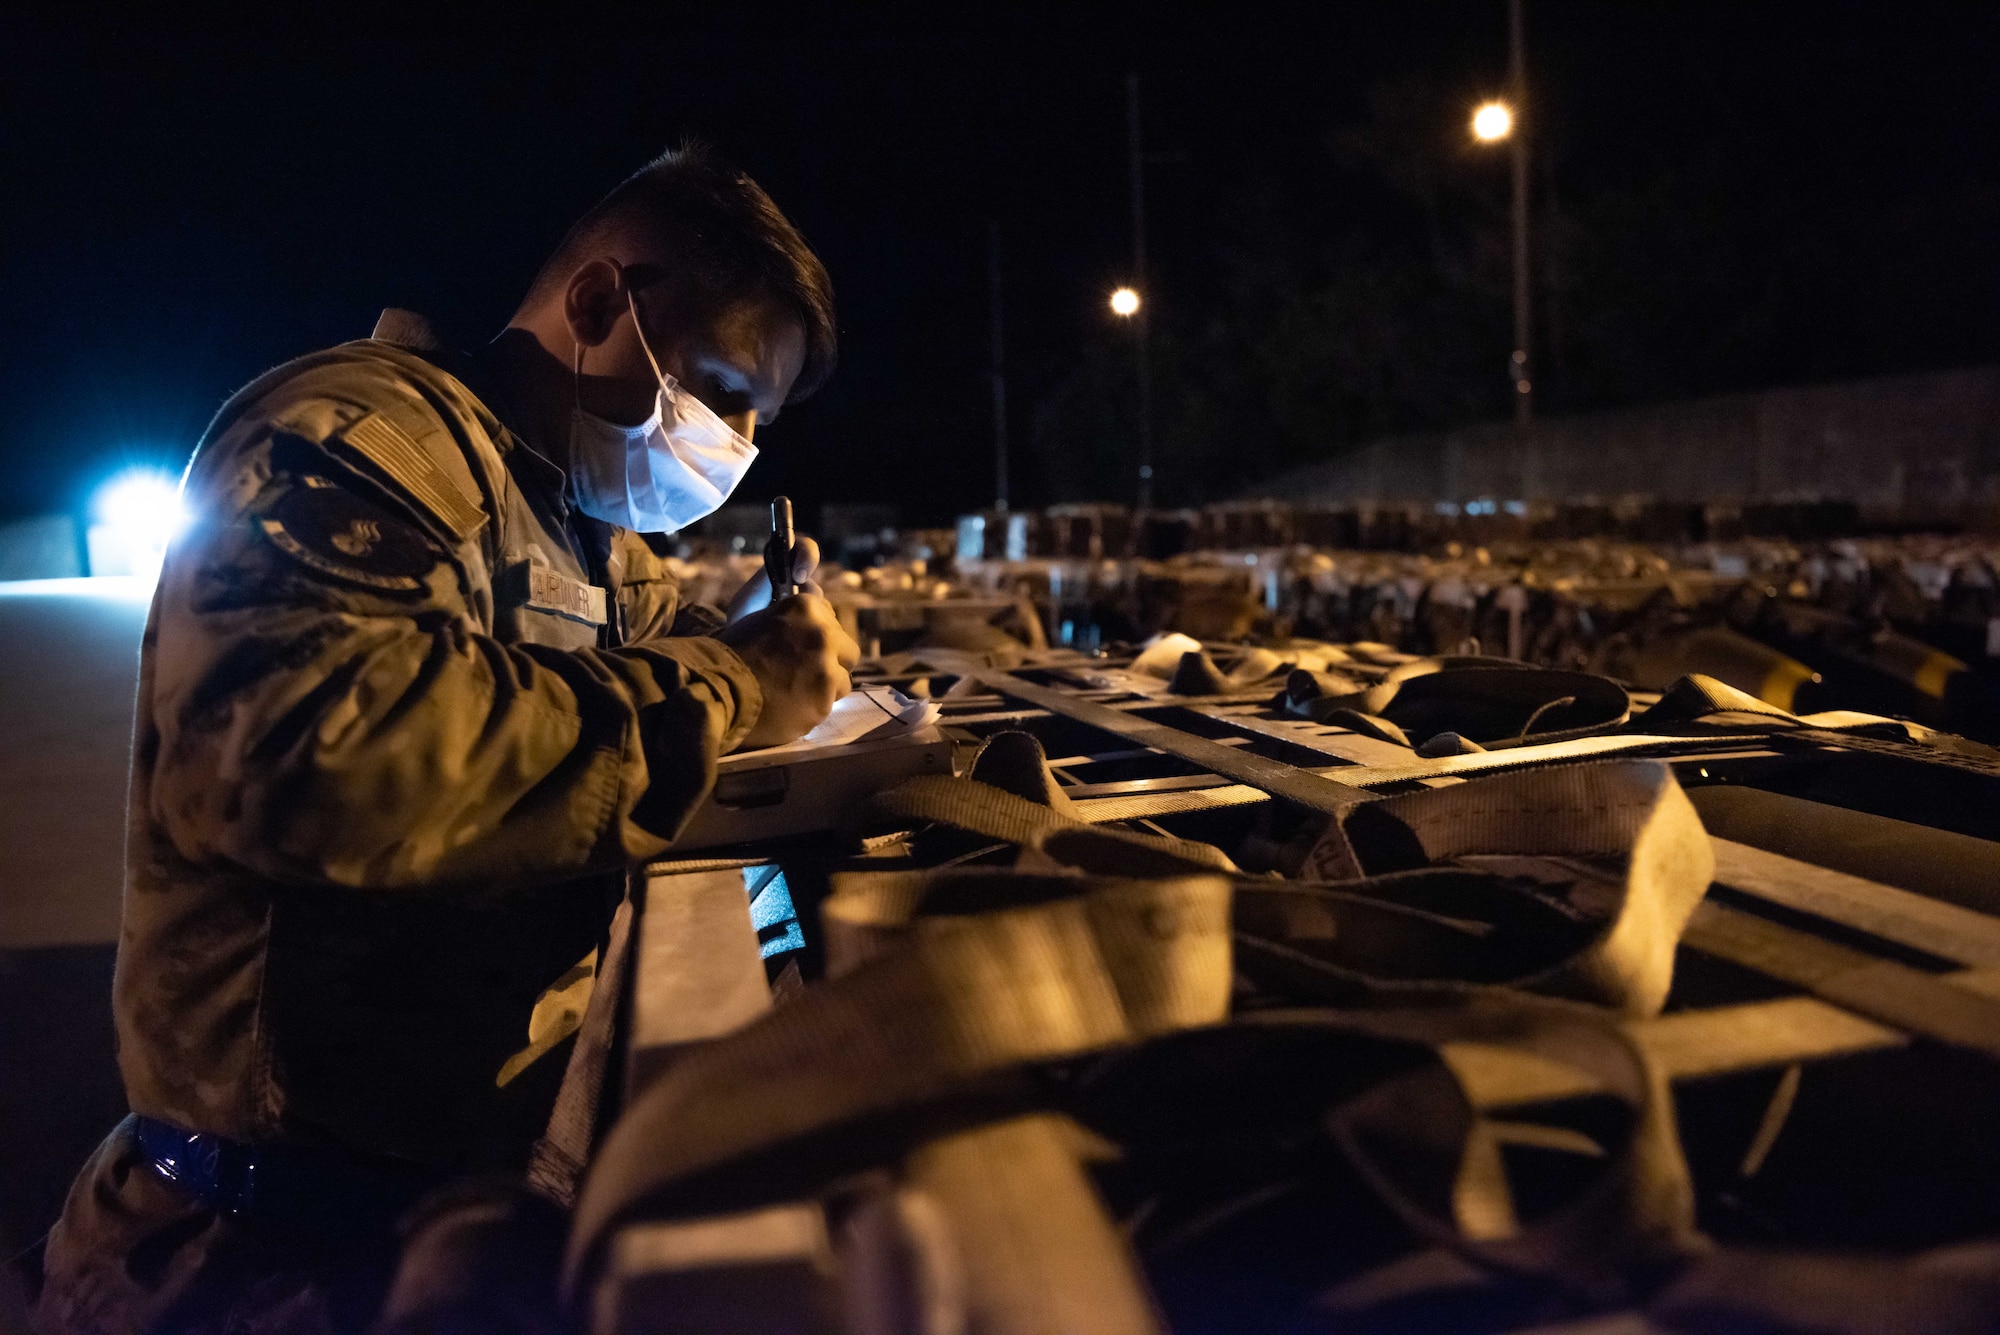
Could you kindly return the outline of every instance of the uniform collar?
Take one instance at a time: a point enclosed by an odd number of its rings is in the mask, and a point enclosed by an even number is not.
[[[506,398],[483,372],[478,358],[457,350],[428,316],[402,308],[385,308],[379,317],[370,338],[416,354],[449,373],[472,392],[505,431],[494,442],[503,454],[511,454],[516,443],[526,446],[523,452],[534,457],[535,463],[528,466],[546,469],[560,484],[561,470],[541,455],[526,435],[508,420]]]
[[[568,515],[564,472],[537,449],[529,437],[505,419],[505,395],[497,395],[481,373],[478,359],[456,351],[431,319],[417,312],[400,308],[386,308],[379,317],[370,338],[415,353],[445,370],[465,384],[486,406],[503,429],[493,440],[514,474],[543,494],[559,515]]]
[[[451,351],[438,329],[428,317],[416,312],[399,308],[385,308],[379,316],[371,336],[374,340],[390,343],[422,354],[442,354]]]

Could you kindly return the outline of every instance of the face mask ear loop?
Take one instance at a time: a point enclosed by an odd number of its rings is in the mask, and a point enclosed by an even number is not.
[[[574,410],[569,423],[566,463],[568,472],[572,474],[576,471],[576,437],[577,425],[582,415],[581,396],[581,370],[585,353],[582,341],[573,339],[573,360],[572,377]]]
[[[647,340],[636,304],[636,295],[635,290],[627,286],[628,305],[634,322],[635,334],[648,361],[660,382],[663,391],[677,383],[662,370]]]

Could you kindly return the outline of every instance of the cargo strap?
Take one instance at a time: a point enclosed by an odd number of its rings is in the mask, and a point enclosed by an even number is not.
[[[675,1215],[740,1209],[797,1194],[806,1162],[733,1173],[754,1153],[874,1116],[922,1108],[1008,1066],[1067,1057],[1226,1017],[1229,993],[1229,881],[1211,875],[1147,881],[1081,882],[1073,877],[1003,878],[1016,897],[1037,883],[1051,901],[990,912],[929,917],[898,948],[818,990],[812,1005],[785,1006],[729,1037],[690,1051],[638,1097],[610,1133],[578,1202],[566,1274],[575,1282],[611,1226],[642,1202]],[[865,1162],[882,1148],[866,1139],[827,1147],[809,1165],[813,1175]]]
[[[1595,943],[1538,983],[1538,990],[1599,1002],[1632,1014],[1657,1014],[1671,985],[1674,944],[1713,876],[1713,856],[1697,816],[1666,764],[1628,760],[1523,771],[1367,803],[1332,823],[1305,861],[1305,874],[1329,880],[1379,874],[1452,860],[1514,856],[1623,859],[1623,871],[1609,900],[1591,906],[1605,927]]]
[[[1045,835],[1060,830],[1090,830],[1089,823],[1062,815],[1045,806],[976,780],[920,774],[866,799],[849,818],[849,824],[862,828],[935,822],[974,832],[1007,843],[1030,846]],[[1222,871],[1233,870],[1234,864],[1217,848],[1200,842],[1132,833],[1121,836],[1129,852]]]
[[[1329,828],[1302,871],[1323,886],[1293,884],[1288,895],[1301,902],[1353,878],[1464,858],[1477,862],[1508,854],[1545,858],[1625,858],[1623,881],[1599,880],[1611,897],[1600,936],[1559,963],[1505,981],[1508,985],[1610,1005],[1631,1015],[1658,1014],[1671,983],[1674,946],[1714,874],[1718,846],[1730,869],[1723,881],[1751,894],[1966,964],[1990,964],[2000,923],[1969,911],[1709,839],[1667,766],[1658,762],[1616,761],[1518,771],[1470,783],[1366,803]],[[1984,1051],[1999,1051],[2000,1006],[1909,968],[1720,907],[1707,915],[1693,944],[1799,986],[1855,1012],[1915,1033]],[[1036,804],[961,781],[925,779],[938,792],[904,793],[885,805],[906,815],[961,824],[1029,846],[1038,857],[1061,823]],[[1242,967],[1333,1003],[1395,991],[1395,985],[1371,978],[1269,930],[1237,934]],[[828,935],[862,931],[830,905]],[[1148,851],[1157,857],[1166,851],[1144,836],[1126,835]],[[1434,970],[1432,984],[1409,978],[1405,987],[1447,986]],[[1258,899],[1271,900],[1278,892],[1245,883]],[[1208,846],[1178,841],[1181,856]],[[1601,739],[1578,739],[1560,746],[1584,748]],[[1324,903],[1317,910],[1330,921],[1338,911]]]
[[[1633,719],[1634,726],[1651,730],[1691,723],[1706,728],[1777,732],[1796,740],[1952,767],[1992,777],[2000,775],[2000,750],[1903,720],[1845,710],[1798,716],[1698,673],[1678,679],[1652,708]]]
[[[1420,660],[1393,668],[1381,682],[1349,696],[1324,696],[1290,710],[1319,721],[1340,722],[1344,714],[1389,724],[1397,733],[1420,741],[1448,731],[1493,749],[1558,741],[1594,734],[1622,724],[1630,715],[1630,700],[1625,690],[1610,678],[1590,673],[1533,667],[1496,658],[1449,657]]]
[[[1401,909],[1483,921],[1500,932],[1467,982],[1505,983],[1610,1006],[1630,1014],[1657,1014],[1671,982],[1674,945],[1689,912],[1705,891],[1714,868],[1707,837],[1668,767],[1657,762],[1625,761],[1530,771],[1365,803],[1330,825],[1300,870],[1307,883],[1240,882],[1272,929],[1237,934],[1243,965],[1333,1004],[1412,987],[1447,987],[1452,974],[1442,961],[1468,958],[1447,932],[1400,932],[1402,963],[1367,949],[1382,930],[1396,892],[1386,884],[1358,887],[1374,904],[1354,894],[1361,879],[1471,857],[1517,854],[1623,860],[1623,879],[1616,890],[1567,909],[1567,922],[1541,901],[1531,901],[1557,921],[1538,920],[1556,949],[1522,950],[1511,970],[1499,966],[1512,942],[1503,925],[1529,911],[1519,891],[1496,879],[1444,874],[1402,882],[1401,893],[1418,897]],[[876,796],[861,808],[864,823],[936,821],[1023,846],[1022,869],[1071,869],[1106,875],[1174,875],[1235,869],[1221,851],[1197,842],[1096,829],[1059,817],[1049,808],[977,782],[922,775]],[[825,915],[830,950],[870,953],[864,939],[881,927],[880,907],[837,898]],[[1282,924],[1366,916],[1376,927],[1319,942]],[[869,895],[921,899],[926,872],[868,876]],[[1437,950],[1416,949],[1427,938]]]
[[[1447,1010],[1270,1014],[1216,1029],[1228,1006],[1227,882],[1215,877],[1139,883],[967,873],[961,896],[1071,892],[1071,898],[1029,907],[922,916],[901,943],[822,986],[810,1006],[790,1006],[689,1056],[642,1094],[609,1138],[579,1201],[567,1271],[572,1290],[591,1274],[613,1229],[638,1212],[671,1219],[750,1210],[811,1195],[888,1159],[921,1181],[943,1125],[1017,1126],[1047,1095],[1000,1078],[1008,1067],[1129,1050],[1142,1087],[1159,1077],[1187,1085],[1216,1079],[1201,1051],[1216,1044],[1280,1054],[1262,1067],[1267,1078],[1343,1079],[1356,1043],[1428,1046],[1434,1061],[1337,1101],[1326,1125],[1358,1171],[1413,1229],[1489,1263],[1592,1290],[1637,1260],[1683,1255],[1692,1244],[1692,1201],[1659,1075],[1638,1045],[1595,1009],[1493,994]],[[1488,1115],[1469,1091],[1518,1063],[1527,1071],[1577,1069],[1571,1085],[1622,1101],[1636,1116],[1610,1143],[1535,1114]],[[1597,1159],[1589,1185],[1558,1208],[1528,1220],[1517,1211],[1501,1150],[1526,1143]],[[1011,1231],[1059,1228],[1035,1199],[1015,1199],[1004,1213]],[[1071,1220],[1075,1246],[1100,1251],[1109,1235]],[[974,1328],[1012,1332],[1043,1328],[986,1313]],[[959,1248],[965,1266],[983,1266],[981,1251]],[[1094,1099],[1117,1081],[1093,1078]]]
[[[1257,787],[1275,796],[1315,810],[1337,812],[1366,799],[1368,795],[1332,779],[1242,751],[1052,688],[1031,684],[1007,673],[983,671],[974,675],[987,688],[1140,744],[1186,759],[1211,771]]]
[[[613,1229],[639,1211],[670,1218],[748,1211],[812,1196],[830,1182],[889,1159],[913,1181],[965,1182],[921,1167],[958,1154],[988,1190],[941,1189],[955,1216],[979,1214],[959,1235],[1056,1228],[1032,1198],[1001,1208],[995,1155],[1028,1151],[984,1136],[1034,1138],[1036,1163],[1057,1151],[1042,1095],[1006,1076],[1009,1069],[1107,1052],[1173,1049],[1177,1040],[1265,1043],[1271,1018],[1215,1029],[1229,1012],[1232,942],[1285,939],[1309,958],[1315,923],[1341,918],[1330,938],[1395,959],[1387,921],[1476,938],[1482,926],[1439,913],[1441,877],[1476,884],[1477,874],[1427,865],[1447,858],[1525,850],[1628,860],[1630,894],[1590,906],[1605,925],[1582,953],[1539,980],[1643,1014],[1663,995],[1678,923],[1708,883],[1707,842],[1665,765],[1631,762],[1521,775],[1370,803],[1350,816],[1338,844],[1356,867],[1391,873],[1348,885],[1280,885],[1222,874],[1227,861],[1207,846],[1089,828],[991,785],[928,778],[881,795],[877,815],[950,822],[1022,843],[1024,871],[862,873],[838,877],[825,911],[830,976],[808,1005],[789,1006],[684,1057],[639,1097],[609,1137],[580,1199],[567,1272],[573,1285],[592,1272]],[[1351,1162],[1411,1226],[1495,1265],[1592,1285],[1640,1256],[1676,1255],[1689,1244],[1689,1195],[1659,1083],[1642,1050],[1600,1011],[1472,987],[1451,1008],[1301,1016],[1302,1042],[1338,1047],[1365,1039],[1430,1045],[1439,1060],[1340,1105],[1330,1125]],[[1606,1147],[1571,1129],[1486,1113],[1473,1088],[1522,1087],[1550,1071],[1580,1069],[1571,1086],[1622,1100],[1637,1114],[1628,1140]],[[1604,1158],[1591,1187],[1553,1215],[1524,1222],[1514,1205],[1501,1148],[1521,1142]],[[1057,1248],[1122,1256],[1106,1219],[1066,1206]],[[1020,1288],[1019,1278],[965,1286],[987,1330],[1038,1330],[1026,1314],[990,1310]],[[952,1121],[987,1123],[945,1154],[934,1120],[947,1107]],[[1644,938],[1652,957],[1634,961],[1627,944]],[[1332,1048],[1313,1069],[1342,1069]],[[1143,1330],[1125,1319],[1095,1329]],[[1144,1305],[1100,1299],[1127,1314]]]

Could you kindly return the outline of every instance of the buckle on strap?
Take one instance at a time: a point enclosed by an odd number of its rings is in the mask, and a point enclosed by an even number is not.
[[[250,1147],[221,1137],[188,1131],[172,1124],[138,1114],[134,1119],[137,1142],[157,1172],[190,1196],[211,1207],[233,1213],[244,1213],[254,1204],[257,1173],[256,1157]]]

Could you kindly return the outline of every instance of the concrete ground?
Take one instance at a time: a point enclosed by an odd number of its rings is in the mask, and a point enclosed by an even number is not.
[[[11,1257],[33,1244],[58,1213],[68,1184],[90,1150],[125,1111],[114,1055],[109,994],[118,917],[125,786],[139,643],[147,610],[146,591],[127,579],[0,584],[0,1255]]]

